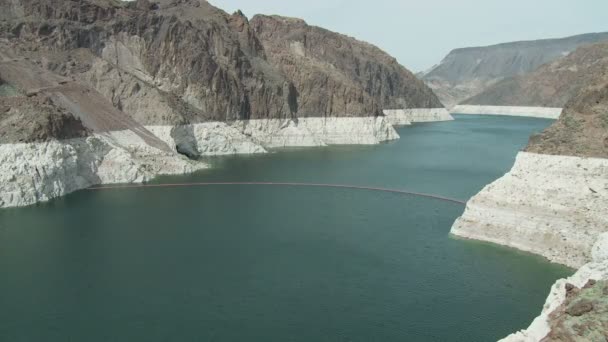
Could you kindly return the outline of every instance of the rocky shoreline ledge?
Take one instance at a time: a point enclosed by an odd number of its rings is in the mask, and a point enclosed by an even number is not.
[[[21,206],[48,200],[91,185],[148,181],[157,175],[186,173],[208,167],[197,158],[211,155],[264,153],[273,148],[322,146],[342,144],[375,144],[400,138],[389,119],[381,113],[384,108],[397,109],[399,120],[408,123],[451,118],[431,89],[392,57],[374,45],[288,17],[260,15],[248,19],[240,10],[231,15],[203,0],[140,0],[129,2],[105,0],[62,1],[50,0],[16,0],[0,6],[0,84],[0,207]]]
[[[608,280],[608,218],[605,211],[608,206],[608,159],[547,155],[521,152],[512,170],[503,177],[486,187],[469,201],[464,214],[453,225],[451,234],[458,237],[486,241],[541,255],[551,261],[569,266],[578,270],[571,278],[558,280],[553,286],[541,313],[526,330],[508,336],[502,342],[554,341],[546,338],[549,334],[559,330],[555,327],[558,314],[568,307],[568,287],[583,288],[589,283]],[[600,318],[606,312],[590,310],[586,318],[595,330],[587,329],[592,332],[598,329],[597,324],[603,324]],[[573,320],[577,318],[562,312],[562,319]],[[571,306],[578,302],[571,300]]]
[[[147,182],[161,175],[175,175],[191,173],[209,167],[196,159],[206,156],[267,153],[269,149],[292,147],[316,147],[332,145],[373,145],[400,138],[386,116],[375,117],[302,118],[295,120],[265,119],[225,122],[212,122],[178,126],[162,125],[141,127],[171,149],[170,151],[151,146],[141,135],[129,130],[95,133],[87,137],[26,143],[12,143],[0,144],[0,208],[25,206],[47,201],[93,185]],[[437,118],[434,111],[412,109],[402,113],[402,117],[410,123],[421,121],[427,122]],[[451,119],[445,112],[439,119]]]
[[[504,245],[543,256],[552,262],[563,264],[573,268],[578,268],[591,260],[591,248],[601,233],[605,232],[608,226],[608,217],[604,214],[608,200],[608,159],[545,155],[525,152],[520,152],[512,170],[503,177],[487,186],[469,201],[465,212],[453,225],[451,233],[460,237],[487,241]]]

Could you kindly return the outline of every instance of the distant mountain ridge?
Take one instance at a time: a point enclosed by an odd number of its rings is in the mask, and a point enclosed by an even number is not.
[[[556,60],[569,54],[581,46],[588,44],[592,44],[608,40],[608,32],[602,33],[590,33],[563,38],[513,42],[481,47],[475,47],[455,49],[446,56],[442,62],[421,77],[437,93],[444,105],[451,107],[466,99],[478,94],[488,87],[495,84],[503,79],[532,72],[542,65]]]
[[[606,76],[608,72],[608,42],[582,46],[567,56],[542,66],[538,69],[530,73],[505,79],[489,87],[485,91],[462,102],[463,104],[478,105],[512,106],[549,107],[564,107],[567,101],[590,84],[594,84]]]

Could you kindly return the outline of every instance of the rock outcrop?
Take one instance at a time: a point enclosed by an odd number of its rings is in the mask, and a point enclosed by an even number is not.
[[[541,313],[527,329],[513,334],[499,342],[530,342],[593,341],[602,341],[608,337],[608,259],[605,254],[608,249],[608,233],[603,233],[594,246],[594,253],[590,262],[582,267],[572,276],[566,279],[560,279],[553,285]]]
[[[506,43],[491,46],[456,49],[449,53],[441,63],[433,68],[423,76],[424,81],[437,93],[444,105],[450,108],[473,96],[477,95],[487,88],[504,79],[532,72],[544,64],[552,62],[567,55],[583,45],[596,43],[608,40],[608,33],[593,33],[558,39],[552,39]],[[501,103],[494,103],[489,100],[482,103],[489,105],[501,105]],[[506,105],[516,105],[527,106],[527,104],[514,102]],[[554,105],[550,107],[562,107]]]

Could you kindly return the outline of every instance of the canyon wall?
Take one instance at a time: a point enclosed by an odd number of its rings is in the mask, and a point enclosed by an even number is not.
[[[580,269],[571,279],[558,281],[553,287],[542,314],[533,323],[529,329],[508,337],[507,341],[540,341],[593,340],[598,336],[604,338],[608,323],[601,317],[607,317],[602,308],[606,294],[602,288],[608,279],[607,241],[608,237],[608,148],[608,67],[600,71],[601,77],[594,77],[566,104],[563,113],[553,125],[540,134],[532,137],[526,151],[519,154],[512,170],[503,177],[486,187],[468,202],[465,212],[454,224],[451,232],[454,236],[485,241],[508,246],[543,256],[552,261]],[[576,295],[585,292],[586,310],[582,312],[576,311],[577,302]]]
[[[212,155],[248,153],[264,153],[273,148],[346,144],[375,144],[399,138],[391,122],[383,113],[384,108],[417,108],[420,112],[409,119],[426,121],[450,117],[432,91],[393,58],[375,46],[328,30],[308,25],[303,20],[273,16],[258,16],[250,21],[240,10],[231,15],[202,0],[170,0],[122,2],[109,0],[16,0],[0,2],[0,145],[3,181],[0,190],[0,207],[24,205],[46,200],[94,184],[148,181],[157,174],[190,172],[207,166],[196,158]]]

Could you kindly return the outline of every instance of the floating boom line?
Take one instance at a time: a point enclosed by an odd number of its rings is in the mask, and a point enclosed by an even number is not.
[[[114,185],[94,187],[86,189],[91,191],[112,190],[144,188],[174,188],[197,187],[224,186],[268,186],[301,187],[311,187],[328,188],[349,189],[371,191],[383,192],[401,194],[428,198],[465,205],[465,201],[438,195],[396,189],[376,187],[352,185],[338,184],[308,183],[284,182],[198,182],[194,183],[180,183],[158,184],[142,184],[120,185]]]

